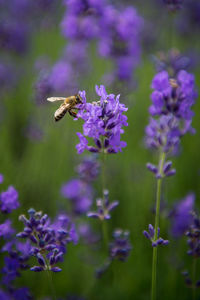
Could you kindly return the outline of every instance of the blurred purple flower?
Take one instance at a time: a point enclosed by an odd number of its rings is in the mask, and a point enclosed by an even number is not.
[[[188,238],[187,242],[189,249],[187,253],[192,256],[195,259],[200,257],[200,217],[194,212],[193,211],[192,218],[192,223],[190,224],[188,229],[185,234]]]
[[[12,300],[11,294],[10,296],[7,292],[6,292],[1,289],[0,290],[0,299],[5,300]]]
[[[81,163],[77,166],[76,170],[79,176],[82,180],[86,182],[90,182],[95,180],[99,174],[99,170],[100,166],[95,156],[88,156],[84,157]]]
[[[78,233],[80,237],[83,241],[84,243],[88,245],[89,244],[93,244],[99,241],[100,237],[99,235],[94,232],[93,231],[90,225],[91,224],[89,224],[85,222],[86,223],[81,223],[78,228]]]
[[[0,79],[1,93],[5,92],[3,91],[11,90],[15,85],[17,77],[16,68],[14,64],[7,63],[3,61],[1,61],[0,64]]]
[[[11,211],[17,209],[20,205],[18,201],[18,193],[16,189],[12,186],[10,186],[7,190],[7,191],[1,193],[0,198],[0,208],[3,213],[11,213]]]
[[[140,38],[141,30],[143,26],[143,21],[133,6],[123,7],[118,8],[112,5],[108,5],[104,7],[102,15],[100,19],[100,23],[101,33],[99,37],[99,44],[98,46],[100,55],[104,57],[114,60],[115,68],[114,72],[119,80],[130,81],[132,78],[133,73],[140,60]]]
[[[153,56],[153,60],[155,64],[156,71],[158,72],[167,71],[170,76],[171,77],[172,77],[176,76],[179,71],[183,70],[187,70],[190,66],[192,62],[192,58],[181,54],[178,49],[173,48],[166,53],[164,52],[160,52],[155,56]]]
[[[181,70],[177,75],[177,79],[171,79],[166,71],[162,71],[155,76],[152,82],[152,87],[154,90],[151,96],[152,100],[152,104],[150,107],[150,112],[152,116],[164,114],[172,114],[178,118],[184,121],[191,121],[194,113],[189,109],[194,105],[197,94],[195,89],[194,80],[194,75],[190,74],[183,70]]]
[[[68,182],[62,186],[61,191],[62,196],[70,200],[72,205],[73,211],[78,214],[82,214],[87,212],[89,209],[92,203],[93,194],[92,187],[81,179],[73,179]]]
[[[116,229],[113,234],[113,238],[114,238],[113,242],[110,243],[109,248],[109,252],[111,260],[116,259],[122,261],[128,260],[127,259],[130,254],[131,249],[132,251],[132,247],[129,240],[129,232],[127,231],[123,231],[120,229]]]
[[[22,20],[17,20],[6,18],[6,20],[1,20],[0,25],[0,48],[4,49],[6,51],[13,51],[17,53],[18,54],[23,54],[27,51],[28,43],[29,33],[27,24],[24,24]]]
[[[15,232],[15,231],[11,224],[13,223],[8,219],[7,219],[4,223],[0,224],[0,236],[4,238],[5,239],[10,239],[10,238]]]
[[[170,218],[172,223],[171,232],[173,236],[173,237],[178,238],[184,235],[184,234],[191,224],[193,219],[192,212],[194,208],[195,196],[194,194],[188,194],[186,197],[175,205],[170,214]]]
[[[32,298],[30,294],[30,292],[28,288],[24,287],[14,290],[13,295],[14,299],[17,300],[31,300]]]
[[[163,2],[167,5],[170,10],[175,11],[181,9],[182,5],[184,1],[185,0],[163,0]]]
[[[4,177],[1,173],[0,175],[0,184],[3,183],[4,179]]]

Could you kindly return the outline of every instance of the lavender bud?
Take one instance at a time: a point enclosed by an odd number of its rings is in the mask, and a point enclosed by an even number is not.
[[[36,244],[37,244],[37,240],[35,236],[34,235],[30,235],[29,237],[32,242]]]
[[[109,145],[109,139],[105,138],[104,143],[104,148],[107,148]]]
[[[61,252],[59,253],[55,256],[55,263],[56,263],[62,259],[63,255],[63,253]]]
[[[45,261],[43,257],[39,252],[37,255],[38,263],[43,267],[45,267],[46,263],[45,265]]]
[[[59,272],[63,270],[62,269],[58,267],[55,267],[51,268],[51,271],[55,272]]]
[[[95,139],[95,143],[98,148],[101,149],[102,148],[101,141],[99,139]]]
[[[163,173],[166,174],[170,169],[172,165],[172,163],[173,162],[169,161],[165,163],[163,169]]]
[[[50,258],[49,263],[50,261],[50,265],[54,265],[56,263],[55,260],[55,256],[53,254]]]
[[[32,208],[31,207],[28,211],[28,213],[30,216],[30,217],[34,216],[36,211]]]
[[[148,228],[149,230],[150,237],[153,238],[155,233],[154,227],[151,225],[153,224],[149,224]]]
[[[113,154],[117,153],[116,150],[112,149],[114,148],[110,148],[106,151],[108,152],[106,153]]]
[[[146,238],[150,240],[150,236],[148,232],[145,230],[144,229],[143,233]]]
[[[154,172],[152,173],[157,174],[158,170],[158,168],[154,165],[150,163],[147,163],[146,166],[147,167],[149,171]]]
[[[16,235],[16,236],[20,238],[27,238],[28,237],[28,233],[24,232],[21,232]]]
[[[44,270],[42,267],[38,266],[33,266],[35,267],[30,268],[30,270],[36,272],[40,272]]]
[[[113,129],[116,125],[116,124],[117,123],[113,122],[107,126],[108,131],[109,130]]]
[[[176,170],[174,169],[173,169],[166,173],[166,176],[169,176],[167,177],[172,176],[176,174]]]
[[[91,146],[88,146],[88,151],[93,152],[91,153],[95,153],[99,152],[99,149],[96,148]]]
[[[163,240],[163,244],[162,242],[163,245],[168,245],[169,244],[169,240]]]

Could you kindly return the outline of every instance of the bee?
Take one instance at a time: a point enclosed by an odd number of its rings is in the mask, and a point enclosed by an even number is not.
[[[63,101],[63,102],[60,106],[55,112],[54,114],[54,118],[56,122],[62,119],[65,115],[68,112],[71,116],[76,117],[77,115],[77,113],[72,110],[77,109],[76,105],[81,104],[82,104],[82,100],[79,94],[77,94],[66,98],[64,97],[53,97],[47,98],[47,101],[54,102],[59,101]]]

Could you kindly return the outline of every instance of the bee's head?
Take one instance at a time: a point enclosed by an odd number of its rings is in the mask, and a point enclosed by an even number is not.
[[[78,94],[75,96],[77,104],[82,104],[82,100],[79,94]]]

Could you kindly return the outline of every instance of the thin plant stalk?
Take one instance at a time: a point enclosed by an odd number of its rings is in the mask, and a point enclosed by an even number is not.
[[[46,263],[47,269],[46,268],[47,279],[49,283],[50,291],[52,295],[51,295],[53,300],[56,300],[56,294],[54,286],[51,272],[49,270],[49,265],[47,261],[45,259]]]
[[[103,205],[105,209],[105,199],[104,192],[106,189],[106,173],[105,168],[106,170],[106,155],[103,146],[102,151],[102,189]],[[105,249],[107,249],[108,243],[108,232],[106,220],[103,219],[102,222],[102,231],[104,243]],[[104,145],[104,141],[102,138],[102,145]]]
[[[191,299],[195,300],[196,298],[196,288],[195,284],[196,274],[196,264],[197,260],[194,256],[193,261],[193,265],[192,270],[193,268],[192,272],[193,286],[192,285],[193,294],[193,298]]]
[[[155,225],[155,229],[154,240],[156,240],[158,236],[159,219],[160,213],[160,206],[161,192],[163,169],[164,164],[166,155],[163,151],[160,156],[159,167],[159,174],[162,176],[157,180],[156,199],[156,206]],[[151,300],[155,300],[156,298],[156,290],[157,264],[157,247],[153,247],[152,269],[152,285],[151,296]]]

